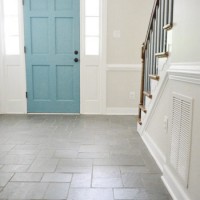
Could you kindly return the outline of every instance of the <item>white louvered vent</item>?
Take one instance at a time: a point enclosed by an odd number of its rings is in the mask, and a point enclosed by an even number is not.
[[[188,181],[189,165],[190,161],[191,143],[192,131],[191,132],[192,122],[192,98],[186,97],[182,95],[175,93],[173,93],[172,112],[172,117],[171,138],[171,146],[170,159],[170,163],[177,173],[177,175],[181,178],[185,185],[186,187],[188,183]]]

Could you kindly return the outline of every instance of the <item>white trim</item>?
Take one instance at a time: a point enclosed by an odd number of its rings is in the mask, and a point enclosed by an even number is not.
[[[169,69],[168,71],[170,80],[174,80],[189,83],[196,84],[200,85],[200,63],[187,63],[183,64],[172,64]]]
[[[142,68],[141,64],[108,64],[106,70],[109,71],[119,71],[117,70],[122,71],[139,71],[139,73],[142,69]]]
[[[170,65],[170,69],[174,69],[179,70],[179,69],[181,70],[185,70],[194,71],[199,70],[200,64],[200,62],[187,62],[185,63],[171,63]]]
[[[71,115],[69,116],[74,115],[78,116],[81,114],[79,113],[26,113],[29,115],[59,115],[57,116],[62,115]]]
[[[4,84],[2,83],[4,82],[3,77],[3,67],[4,69],[3,64],[3,22],[2,24],[3,20],[3,14],[2,14],[3,12],[2,3],[0,3],[0,114],[3,113],[3,87]]]
[[[1,100],[0,100],[1,102],[1,108],[0,113],[4,114],[5,112],[6,103],[5,102],[6,97],[5,94],[5,65],[4,67],[5,63],[5,58],[4,53],[5,55],[4,34],[4,14],[3,5],[3,1],[1,1],[0,4],[0,19],[1,17],[0,29],[1,33],[0,31],[0,46],[1,44],[0,51],[1,55],[0,56],[0,60],[1,58],[0,63],[1,67],[0,72],[0,82],[1,86],[0,84]]]
[[[177,179],[173,174],[169,168],[169,167],[165,165],[163,169],[163,174],[162,179],[164,183],[171,195],[174,200],[178,200],[182,199],[187,200],[192,200],[189,196],[187,189],[182,186],[177,180]]]
[[[1,2],[0,8],[2,12],[0,17],[2,21],[0,29],[1,29],[0,38],[1,47],[0,53],[3,61],[0,61],[1,63],[0,76],[2,88],[0,89],[1,95],[0,99],[1,103],[0,113],[15,114],[23,114],[27,113],[27,105],[25,95],[26,87],[25,56],[23,51],[24,47],[24,25],[23,12],[23,8],[22,4],[20,0],[18,0],[18,5],[19,37],[19,43],[20,51],[18,55],[6,55],[5,52],[5,48],[4,39],[5,35],[3,29],[4,31],[4,24],[5,18],[3,14],[3,10],[2,3],[4,2]],[[15,75],[20,81],[21,81],[20,86],[17,91],[20,97],[15,98],[9,97],[7,87],[8,87],[8,83],[9,69],[11,69],[12,68],[16,70]],[[20,95],[24,93],[24,96]]]
[[[141,137],[146,146],[156,162],[159,167],[161,171],[163,171],[163,167],[166,162],[166,158],[164,154],[160,150],[156,144],[146,131],[145,130],[144,134],[141,135]]]
[[[24,21],[24,13],[23,11],[24,7],[21,2],[20,0],[19,0],[18,4],[19,4],[19,34],[20,50],[20,65],[24,72],[23,71],[24,75],[23,75],[24,80],[24,84],[23,89],[24,89],[23,94],[24,92],[24,98],[21,100],[24,102],[23,111],[20,112],[24,113],[27,113],[27,99],[25,95],[25,94],[27,90],[27,84],[26,79],[27,81],[26,66],[25,54],[24,52],[25,40]]]
[[[200,63],[187,63],[183,64],[171,64],[168,70],[169,73],[178,73],[185,74],[187,76],[192,76],[190,75],[196,76],[194,75],[199,76],[200,74]]]
[[[102,25],[102,45],[101,66],[100,72],[101,74],[101,93],[100,97],[101,103],[101,112],[102,114],[106,113],[106,100],[107,82],[106,66],[107,62],[107,0],[102,0]]]
[[[198,79],[186,77],[182,75],[179,76],[169,75],[169,79],[171,80],[175,80],[176,81],[190,83],[200,85],[200,78]]]
[[[117,107],[107,107],[106,112],[107,115],[138,115],[138,108],[134,108],[124,107],[123,108]]]
[[[85,0],[81,1],[80,2],[80,42],[81,50],[80,77],[80,113],[83,114],[89,114],[87,113],[96,114],[101,114],[105,109],[106,101],[105,103],[106,97],[104,97],[106,93],[105,89],[106,87],[105,81],[106,79],[104,66],[105,66],[104,62],[106,62],[106,51],[104,54],[103,50],[106,49],[106,38],[104,38],[106,35],[106,23],[104,26],[103,22],[107,20],[105,15],[103,14],[107,12],[106,8],[105,1],[106,0],[99,0],[100,2],[100,17],[99,15],[100,23],[100,33],[99,37],[100,41],[100,48],[99,55],[94,56],[90,55],[85,55]],[[90,83],[96,87],[96,96],[91,98],[86,94],[90,94],[90,89],[88,89],[87,81],[91,80],[90,79],[94,82]],[[91,77],[91,72],[96,78],[96,80],[92,79],[94,77]],[[96,67],[96,72],[94,72],[94,67]],[[88,74],[90,75],[88,78]]]
[[[84,30],[85,22],[84,24],[85,19],[84,21],[85,13],[85,2],[84,0],[82,1],[80,0],[80,113],[83,113],[84,107],[83,105],[84,101],[84,86],[83,88],[84,84],[84,34],[85,28]]]

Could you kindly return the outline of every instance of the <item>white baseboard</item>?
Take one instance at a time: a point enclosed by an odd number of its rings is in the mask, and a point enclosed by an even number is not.
[[[26,114],[27,112],[27,100],[25,99],[14,99],[10,100],[7,100],[6,103],[4,103],[3,113],[6,114]]]
[[[163,174],[162,179],[164,183],[167,188],[173,199],[174,200],[192,200],[189,196],[189,195],[186,188],[179,183],[176,178],[170,170],[168,166],[166,164],[163,169]]]
[[[138,115],[138,108],[134,108],[124,107],[121,108],[117,107],[107,107],[106,112],[107,115]]]
[[[158,147],[155,143],[151,138],[147,132],[143,132],[145,133],[141,135],[143,141],[151,154],[156,162],[161,171],[163,171],[163,166],[164,166],[166,162],[166,158],[165,156]]]

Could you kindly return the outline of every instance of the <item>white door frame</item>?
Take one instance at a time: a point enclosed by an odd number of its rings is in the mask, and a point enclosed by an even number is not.
[[[107,51],[107,0],[100,0],[100,54],[98,57],[92,56],[85,56],[85,36],[84,38],[85,32],[85,0],[81,0],[80,3],[80,20],[81,28],[80,26],[81,33],[80,31],[81,39],[80,37],[81,53],[80,73],[81,95],[81,114],[106,114],[106,73]],[[88,90],[88,86],[86,82],[87,81],[96,86],[96,98],[95,95],[90,93],[91,91]],[[86,73],[93,74],[97,78],[96,83],[92,76],[88,77]],[[92,66],[95,64],[96,68]],[[89,98],[90,95],[94,97]],[[92,79],[89,82],[88,79]]]

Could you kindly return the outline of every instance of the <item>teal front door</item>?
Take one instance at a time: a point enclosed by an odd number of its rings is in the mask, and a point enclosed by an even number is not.
[[[26,53],[27,85],[28,107],[28,113],[80,113],[80,65],[79,61],[80,49],[80,21],[79,0],[25,0],[24,5],[25,41]]]

